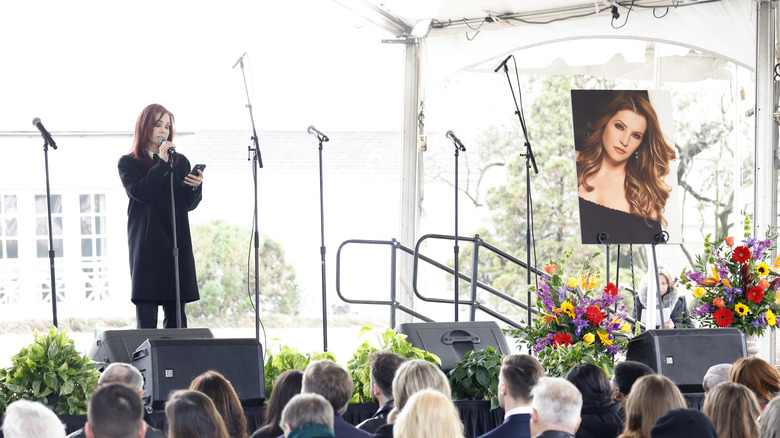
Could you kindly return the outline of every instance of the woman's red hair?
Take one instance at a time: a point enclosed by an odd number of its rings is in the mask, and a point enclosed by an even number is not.
[[[147,152],[147,145],[156,124],[166,113],[170,118],[170,126],[169,135],[166,141],[173,141],[175,133],[175,120],[173,114],[160,104],[151,104],[144,108],[137,120],[132,148],[129,154],[149,167],[153,166],[153,162]],[[178,164],[178,155],[174,155],[174,165]]]

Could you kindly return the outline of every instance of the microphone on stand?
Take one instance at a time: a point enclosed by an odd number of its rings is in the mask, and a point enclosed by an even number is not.
[[[32,123],[40,132],[43,138],[47,144],[56,150],[57,148],[56,144],[50,134],[44,127],[41,122],[41,118],[35,117],[32,121]]]
[[[163,136],[159,136],[161,137],[158,137],[158,144],[161,146],[167,139],[167,138]],[[175,148],[171,147],[173,148],[169,148],[168,153],[172,158],[176,153]]]
[[[232,67],[232,69],[235,69],[243,59],[247,52],[244,52],[234,64]]]
[[[307,132],[307,133],[312,134],[317,136],[320,141],[324,142],[328,142],[329,138],[324,134],[318,130],[317,130],[313,125],[308,127]]]
[[[454,134],[452,130],[450,130],[446,132],[446,137],[452,141],[455,145],[457,147],[462,151],[466,151],[465,147],[462,143]]]
[[[506,64],[509,59],[513,57],[514,56],[510,54],[509,56],[502,61],[499,65],[499,66],[494,69],[494,72],[496,72],[503,67],[506,67]]]

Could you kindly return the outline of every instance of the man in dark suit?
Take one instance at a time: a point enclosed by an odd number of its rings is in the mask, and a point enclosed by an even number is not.
[[[350,375],[343,367],[329,360],[319,360],[309,364],[304,372],[302,383],[302,393],[314,393],[322,396],[332,405],[334,412],[334,432],[336,438],[373,438],[373,435],[359,429],[345,420],[342,416],[346,411],[354,389],[354,384]]]
[[[505,418],[503,423],[494,429],[483,435],[479,438],[530,438],[531,401],[532,402],[531,390],[540,378],[544,375],[544,371],[540,363],[530,355],[522,354],[516,354],[503,357],[502,365],[499,376],[498,391],[498,402],[505,411]]]
[[[392,382],[397,369],[407,360],[394,352],[386,351],[378,351],[373,353],[369,358],[371,388],[370,389],[372,397],[380,406],[374,416],[364,421],[356,426],[360,429],[373,434],[379,427],[387,423],[387,417],[394,406],[394,402],[392,390]]]
[[[143,414],[144,410],[140,396],[132,387],[119,383],[113,383],[99,387],[91,397],[87,414],[88,421],[85,427],[86,438],[144,438],[146,431],[146,424],[143,420]]]
[[[532,391],[532,411],[530,425],[531,433],[534,438],[574,438],[581,420],[580,415],[582,404],[582,396],[579,390],[570,382],[563,378],[543,377],[538,380]]]

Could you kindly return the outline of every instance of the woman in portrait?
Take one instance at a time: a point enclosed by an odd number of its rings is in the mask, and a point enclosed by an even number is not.
[[[599,111],[599,115],[587,123],[584,136],[576,152],[576,161],[582,237],[583,243],[656,243],[656,238],[668,224],[663,215],[672,189],[664,180],[670,172],[670,163],[676,156],[674,149],[668,144],[661,130],[658,118],[646,91],[609,91],[610,97]],[[609,237],[603,242],[599,242],[598,235],[605,232]]]
[[[127,227],[131,277],[131,300],[136,305],[137,328],[157,328],[158,306],[163,305],[165,328],[177,328],[176,305],[176,276],[173,249],[173,235],[171,191],[173,190],[176,235],[178,248],[179,284],[181,307],[181,327],[187,327],[183,303],[199,300],[199,296],[188,216],[189,212],[198,206],[202,198],[203,171],[199,170],[193,176],[188,158],[174,151],[175,124],[173,114],[161,105],[153,104],[146,107],[138,117],[131,152],[119,158],[118,167],[120,177],[129,199]]]

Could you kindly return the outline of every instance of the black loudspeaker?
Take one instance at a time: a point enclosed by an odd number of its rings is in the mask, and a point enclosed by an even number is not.
[[[142,329],[120,330],[108,330],[100,333],[91,348],[88,357],[98,363],[98,369],[102,372],[108,364],[116,362],[132,364],[132,354],[146,339],[182,339],[186,338],[213,339],[213,335],[209,328],[184,328],[180,329]]]
[[[242,338],[240,339],[148,339],[132,354],[133,366],[139,369],[144,378],[144,405],[151,410],[162,410],[170,393],[175,390],[188,388],[193,379],[204,372],[210,370],[218,371],[232,384],[239,398],[244,406],[260,406],[265,397],[262,345],[255,338]]]
[[[490,346],[503,355],[509,354],[509,349],[503,332],[494,321],[468,321],[464,322],[437,322],[415,323],[401,323],[395,329],[396,333],[407,334],[407,340],[414,346],[437,355],[441,359],[442,368],[445,373],[453,369],[455,362],[461,360],[468,351],[483,349]]]
[[[711,366],[723,363],[733,363],[738,359],[747,356],[744,334],[736,328],[712,328],[710,329],[681,329],[647,330],[629,341],[626,359],[644,363],[657,373],[666,376],[676,383],[682,392],[703,392],[702,379]]]

